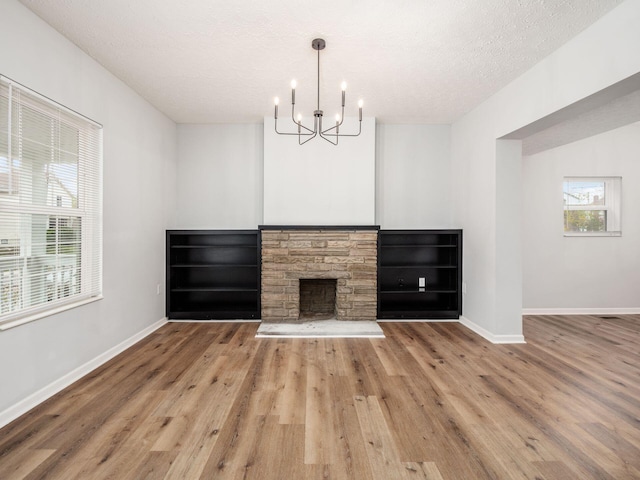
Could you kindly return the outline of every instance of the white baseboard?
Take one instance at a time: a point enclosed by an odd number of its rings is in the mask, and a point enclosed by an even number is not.
[[[497,344],[519,344],[526,343],[523,335],[495,335],[463,316],[460,316],[460,323],[492,343]]]
[[[640,307],[630,308],[612,308],[607,307],[603,308],[529,308],[521,310],[523,315],[615,315],[636,314],[640,314]]]
[[[497,344],[513,344],[526,343],[523,335],[494,335],[482,327],[476,324],[464,316],[460,316],[459,320],[457,319],[390,319],[384,320],[378,319],[377,323],[386,322],[420,322],[424,323],[435,322],[439,323],[452,322],[460,323],[474,332],[483,337],[492,343]]]
[[[149,335],[162,326],[167,323],[167,319],[163,318],[143,330],[132,336],[86,363],[82,365],[10,407],[0,413],[0,428],[4,426],[30,410],[97,368],[125,350]]]

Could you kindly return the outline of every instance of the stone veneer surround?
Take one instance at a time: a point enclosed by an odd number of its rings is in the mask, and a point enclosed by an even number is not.
[[[377,229],[354,229],[333,228],[304,229],[269,227],[262,227],[261,314],[263,321],[299,321],[299,279],[336,279],[336,311],[338,320],[376,320],[377,312]]]

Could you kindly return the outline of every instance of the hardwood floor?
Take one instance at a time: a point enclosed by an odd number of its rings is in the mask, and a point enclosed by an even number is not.
[[[640,479],[640,315],[613,318],[542,316],[525,318],[526,345],[493,345],[457,323],[383,323],[386,339],[254,339],[258,324],[215,323],[169,324],[37,408],[0,430],[0,479],[289,479],[592,479]]]

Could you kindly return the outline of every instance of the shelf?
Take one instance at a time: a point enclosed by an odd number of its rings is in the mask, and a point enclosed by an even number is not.
[[[395,290],[383,290],[381,289],[379,293],[384,295],[385,294],[419,294],[442,293],[457,293],[457,290],[453,289],[429,289],[419,290],[415,289]]]
[[[387,245],[381,245],[382,248],[455,248],[458,246],[454,244],[445,244],[441,245],[435,244],[389,244]]]
[[[257,249],[256,245],[229,244],[228,244],[221,245],[173,245],[169,248],[176,249],[207,249],[228,248],[242,248]]]
[[[166,252],[167,270],[167,318],[172,319],[237,319],[260,318],[260,233],[256,230],[252,231],[226,230],[173,230],[166,233],[167,248]]]
[[[173,288],[169,291],[174,292],[208,292],[215,293],[244,292],[258,292],[257,288],[238,288],[220,287],[206,288]]]
[[[458,314],[457,303],[454,298],[449,298],[447,302],[446,299],[433,297],[428,301],[423,301],[416,298],[411,301],[406,297],[394,297],[394,300],[390,301],[381,298],[381,313],[398,312],[414,313],[417,315],[426,315],[430,312],[437,311],[449,311]],[[444,295],[442,294],[434,294],[437,295]]]
[[[228,309],[230,310],[208,311],[197,310],[189,311],[191,310],[176,311],[172,312],[171,319],[180,320],[224,320],[247,319],[260,319],[260,310],[250,310]]]
[[[455,265],[399,265],[388,265],[380,266],[380,268],[385,269],[455,269],[458,267]]]
[[[174,264],[169,267],[176,268],[257,268],[258,266],[254,264],[243,265],[231,264]]]
[[[381,230],[379,234],[378,251],[378,317],[386,319],[401,318],[460,318],[462,301],[461,288],[462,230]],[[426,288],[418,287],[421,278],[426,278]]]
[[[394,306],[386,309],[385,312],[389,313],[394,312],[402,312],[405,314],[409,313],[413,313],[420,314],[424,312],[433,312],[435,311],[440,312],[449,311],[451,310],[448,305],[434,305],[432,306],[422,307],[419,311],[414,308],[409,308],[411,307],[404,308],[401,306]]]
[[[459,315],[456,311],[449,309],[443,309],[423,310],[419,311],[413,310],[387,310],[382,311],[378,316],[379,319],[405,319],[403,318],[411,319],[458,319]]]

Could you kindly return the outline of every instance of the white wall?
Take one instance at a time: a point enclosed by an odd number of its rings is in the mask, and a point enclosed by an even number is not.
[[[342,138],[337,146],[317,137],[310,140],[305,145],[299,145],[297,136],[279,135],[274,131],[272,118],[264,117],[264,223],[268,225],[373,225],[375,221],[375,118],[363,118],[361,134],[357,137]],[[357,132],[357,119],[346,117],[343,127],[343,133]]]
[[[455,227],[452,222],[450,145],[450,125],[388,125],[377,125],[376,140],[376,223],[385,229],[402,229],[449,228]]]
[[[527,309],[566,309],[578,312],[587,309],[640,309],[640,220],[640,161],[640,122],[523,158],[523,306]],[[563,224],[562,183],[565,176],[622,176],[622,237],[563,237]]]
[[[264,222],[262,217],[263,149],[262,125],[178,125],[178,205],[175,228],[242,228],[253,229]],[[452,223],[450,164],[450,127],[446,125],[377,125],[375,148],[375,223],[385,228],[444,228],[456,227]],[[337,224],[339,217],[329,217],[326,223]],[[307,145],[301,147],[293,140],[298,152],[304,152]]]
[[[622,4],[458,121],[452,127],[452,159],[455,203],[454,220],[465,228],[464,274],[467,290],[464,300],[464,314],[469,325],[496,341],[512,341],[522,337],[521,305],[508,300],[522,295],[521,251],[516,248],[500,248],[510,244],[510,239],[519,238],[520,221],[518,212],[506,204],[514,199],[500,193],[509,189],[508,182],[518,182],[519,165],[514,168],[508,163],[522,161],[511,149],[498,148],[497,139],[640,71],[640,29],[636,28],[640,20],[640,1],[627,1]]]
[[[177,207],[175,227],[187,229],[255,229],[262,222],[263,144],[263,127],[260,123],[246,125],[178,125],[178,150],[179,166],[177,174]]]
[[[164,286],[164,230],[172,220],[175,200],[176,126],[98,64],[15,0],[3,0],[0,4],[0,17],[4,21],[0,33],[0,73],[5,75],[103,124],[104,128],[104,299],[96,302],[5,331],[0,332],[0,413],[18,402],[164,318],[164,294],[156,295],[156,285]]]

